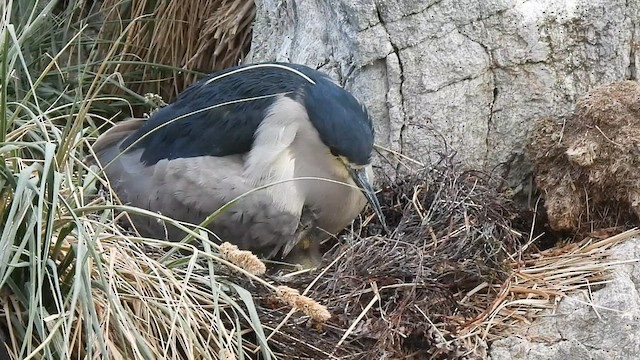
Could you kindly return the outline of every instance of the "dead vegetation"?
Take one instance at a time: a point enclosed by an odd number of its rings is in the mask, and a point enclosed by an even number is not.
[[[580,243],[538,252],[528,229],[513,229],[519,213],[512,202],[495,190],[500,183],[488,175],[476,172],[460,172],[453,163],[444,163],[387,186],[379,196],[394,233],[383,235],[379,225],[366,219],[356,233],[345,234],[340,242],[326,253],[322,267],[316,271],[272,276],[272,281],[307,290],[304,294],[327,306],[333,317],[325,324],[318,323],[303,315],[294,314],[289,307],[275,299],[273,294],[257,291],[259,313],[273,349],[287,359],[347,358],[352,359],[388,358],[395,359],[473,359],[486,357],[487,343],[509,334],[517,326],[532,320],[537,313],[552,306],[567,293],[602,282],[613,263],[605,257],[609,247],[639,232],[633,231],[607,239],[590,238]]]
[[[573,114],[560,118],[548,118],[540,120],[532,133],[528,150],[535,166],[535,181],[545,198],[545,206],[551,227],[555,230],[575,234],[585,234],[596,229],[612,227],[629,227],[637,223],[640,212],[640,175],[637,170],[640,165],[640,88],[636,82],[624,81],[597,88],[579,99]]]
[[[251,41],[251,28],[255,15],[255,5],[253,0],[224,0],[206,1],[194,0],[153,2],[149,1],[124,2],[117,0],[105,0],[102,4],[99,12],[105,18],[99,37],[98,52],[114,60],[114,64],[107,72],[125,74],[130,78],[135,76],[136,80],[128,79],[129,88],[134,92],[140,94],[152,93],[160,95],[166,102],[171,102],[184,88],[196,81],[199,72],[208,73],[235,65],[242,61],[249,50]]]

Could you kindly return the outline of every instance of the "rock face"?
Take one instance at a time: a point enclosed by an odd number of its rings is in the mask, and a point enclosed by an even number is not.
[[[474,167],[488,169],[501,165],[505,175],[516,181],[522,180],[531,168],[523,151],[527,135],[536,119],[550,115],[560,115],[571,111],[576,98],[595,86],[619,80],[636,78],[636,42],[640,5],[637,0],[359,0],[256,0],[257,11],[250,61],[280,60],[303,63],[323,69],[356,94],[369,108],[375,120],[379,144],[421,160],[426,160],[446,145],[458,153],[457,158]]]
[[[567,297],[560,302],[557,308],[545,316],[536,320],[521,335],[494,342],[490,350],[490,359],[496,360],[575,360],[596,359],[600,360],[619,359],[640,359],[640,262],[640,239],[632,239],[614,248],[614,257],[620,260],[636,260],[629,263],[618,266],[610,283],[601,290],[593,291],[591,295],[587,292]]]

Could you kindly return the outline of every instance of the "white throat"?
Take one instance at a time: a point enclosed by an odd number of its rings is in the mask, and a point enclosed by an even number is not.
[[[319,134],[311,122],[303,105],[289,98],[282,97],[274,103],[256,132],[253,147],[246,158],[244,176],[254,187],[285,181],[276,185],[270,186],[264,191],[272,197],[274,205],[292,214],[301,215],[303,206],[307,205],[314,210],[320,227],[330,232],[337,232],[346,226],[365,206],[366,200],[351,178],[343,162],[334,156],[320,138]],[[320,180],[294,180],[301,177],[312,177]]]

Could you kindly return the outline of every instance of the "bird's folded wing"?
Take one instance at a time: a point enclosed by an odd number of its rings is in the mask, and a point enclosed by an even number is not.
[[[185,221],[198,224],[208,216],[223,206],[227,205],[213,220],[211,230],[223,240],[237,244],[242,248],[256,250],[264,255],[273,256],[286,243],[295,237],[299,222],[299,215],[289,213],[274,206],[272,197],[263,190],[247,194],[251,187],[246,184],[242,176],[243,168],[242,156],[213,157],[210,156],[160,161],[154,173],[157,188],[162,194],[154,205],[166,215]],[[231,200],[235,203],[228,204]]]
[[[245,249],[254,250],[266,256],[272,256],[295,237],[299,222],[299,216],[280,210],[273,206],[272,198],[262,190],[236,199],[251,189],[242,177],[243,165],[242,156],[180,158],[171,160],[162,160],[151,166],[145,166],[140,160],[141,150],[119,154],[115,142],[113,146],[100,149],[99,157],[102,162],[110,163],[105,170],[113,188],[123,203],[157,212],[177,220],[194,224],[199,224],[210,215],[232,200],[237,199],[215,217],[208,228],[222,240],[231,242]],[[149,217],[132,216],[136,228],[145,236],[176,241],[180,240],[185,234],[176,228]]]

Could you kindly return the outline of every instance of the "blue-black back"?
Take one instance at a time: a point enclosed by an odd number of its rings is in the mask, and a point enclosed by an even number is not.
[[[255,133],[266,112],[277,98],[276,96],[213,107],[224,103],[245,99],[285,93],[293,99],[302,99],[311,121],[318,131],[323,142],[336,154],[344,156],[354,163],[363,164],[368,163],[373,143],[373,131],[371,121],[366,111],[353,96],[332,82],[324,74],[302,65],[278,63],[303,73],[316,84],[289,70],[275,67],[256,67],[209,82],[213,78],[250,65],[242,65],[217,72],[191,85],[180,94],[176,101],[153,114],[142,127],[127,138],[119,149],[143,149],[142,160],[146,165],[152,165],[160,160],[204,156],[223,156],[246,153],[251,149]]]

